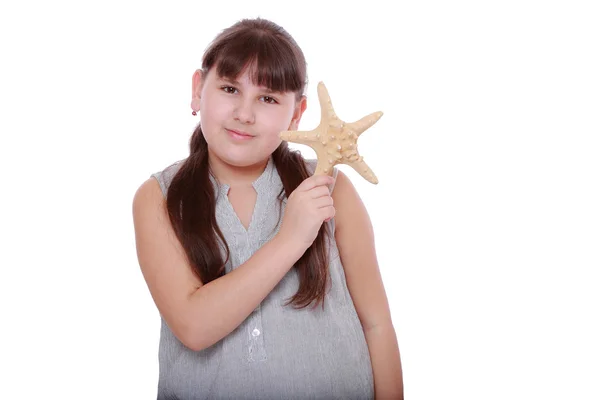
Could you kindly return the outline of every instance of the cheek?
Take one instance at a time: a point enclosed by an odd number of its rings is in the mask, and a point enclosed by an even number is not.
[[[203,100],[201,104],[200,111],[200,116],[203,126],[210,130],[217,128],[218,129],[226,121],[229,114],[229,109],[225,103],[216,101],[209,96],[206,96]]]
[[[268,130],[274,132],[278,133],[284,130],[287,130],[290,124],[294,112],[290,112],[282,107],[270,110],[265,115],[264,122]]]

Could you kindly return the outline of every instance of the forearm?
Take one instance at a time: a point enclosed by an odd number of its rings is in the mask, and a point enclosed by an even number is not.
[[[191,316],[193,329],[192,333],[194,337],[192,341],[196,350],[207,348],[222,339],[240,325],[274,288],[304,252],[290,241],[277,236],[263,246],[246,262],[227,274],[203,286],[195,292],[190,301]]]
[[[399,349],[396,335],[392,323],[386,325],[372,328],[364,332],[369,350],[373,370],[375,391],[375,400],[400,399],[404,399],[402,370]]]

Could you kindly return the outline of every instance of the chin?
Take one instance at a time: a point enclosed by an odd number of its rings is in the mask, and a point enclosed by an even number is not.
[[[229,154],[220,158],[226,163],[232,166],[241,168],[254,166],[254,165],[262,162],[270,155],[255,155],[257,154],[252,155],[248,154],[238,155]]]
[[[221,146],[216,145],[209,151],[215,156],[219,158],[223,162],[232,166],[241,168],[246,167],[250,167],[263,162],[269,158],[273,152],[277,149],[281,142],[271,144],[270,149],[266,148],[265,143],[262,143],[261,146],[247,146],[249,147],[227,145]],[[261,151],[256,151],[254,147],[261,147]]]

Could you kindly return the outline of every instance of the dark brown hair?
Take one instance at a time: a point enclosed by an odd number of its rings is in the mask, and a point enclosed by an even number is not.
[[[230,250],[216,222],[215,210],[216,200],[210,176],[207,144],[199,123],[193,132],[190,142],[190,155],[182,162],[169,187],[166,203],[169,217],[174,230],[184,249],[189,262],[195,274],[205,284],[224,275],[226,263],[230,255]],[[283,28],[272,22],[261,18],[242,20],[221,32],[208,47],[204,55],[201,70],[206,73],[215,66],[218,76],[234,79],[247,67],[251,67],[250,73],[255,84],[265,86],[274,91],[293,92],[301,99],[307,82],[306,63],[303,53],[292,37]],[[300,281],[298,291],[285,305],[292,303],[296,308],[304,308],[314,301],[324,306],[324,297],[329,284],[328,261],[329,235],[328,224],[323,223],[316,239],[294,266],[298,270]],[[279,199],[289,196],[309,174],[304,159],[300,153],[289,149],[284,140],[272,155],[274,164],[283,184]],[[221,245],[226,250],[227,260],[222,260]]]

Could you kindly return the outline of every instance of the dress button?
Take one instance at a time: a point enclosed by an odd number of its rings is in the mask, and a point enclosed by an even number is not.
[[[252,334],[255,338],[256,337],[260,335],[260,331],[259,330],[255,328],[252,332]]]

